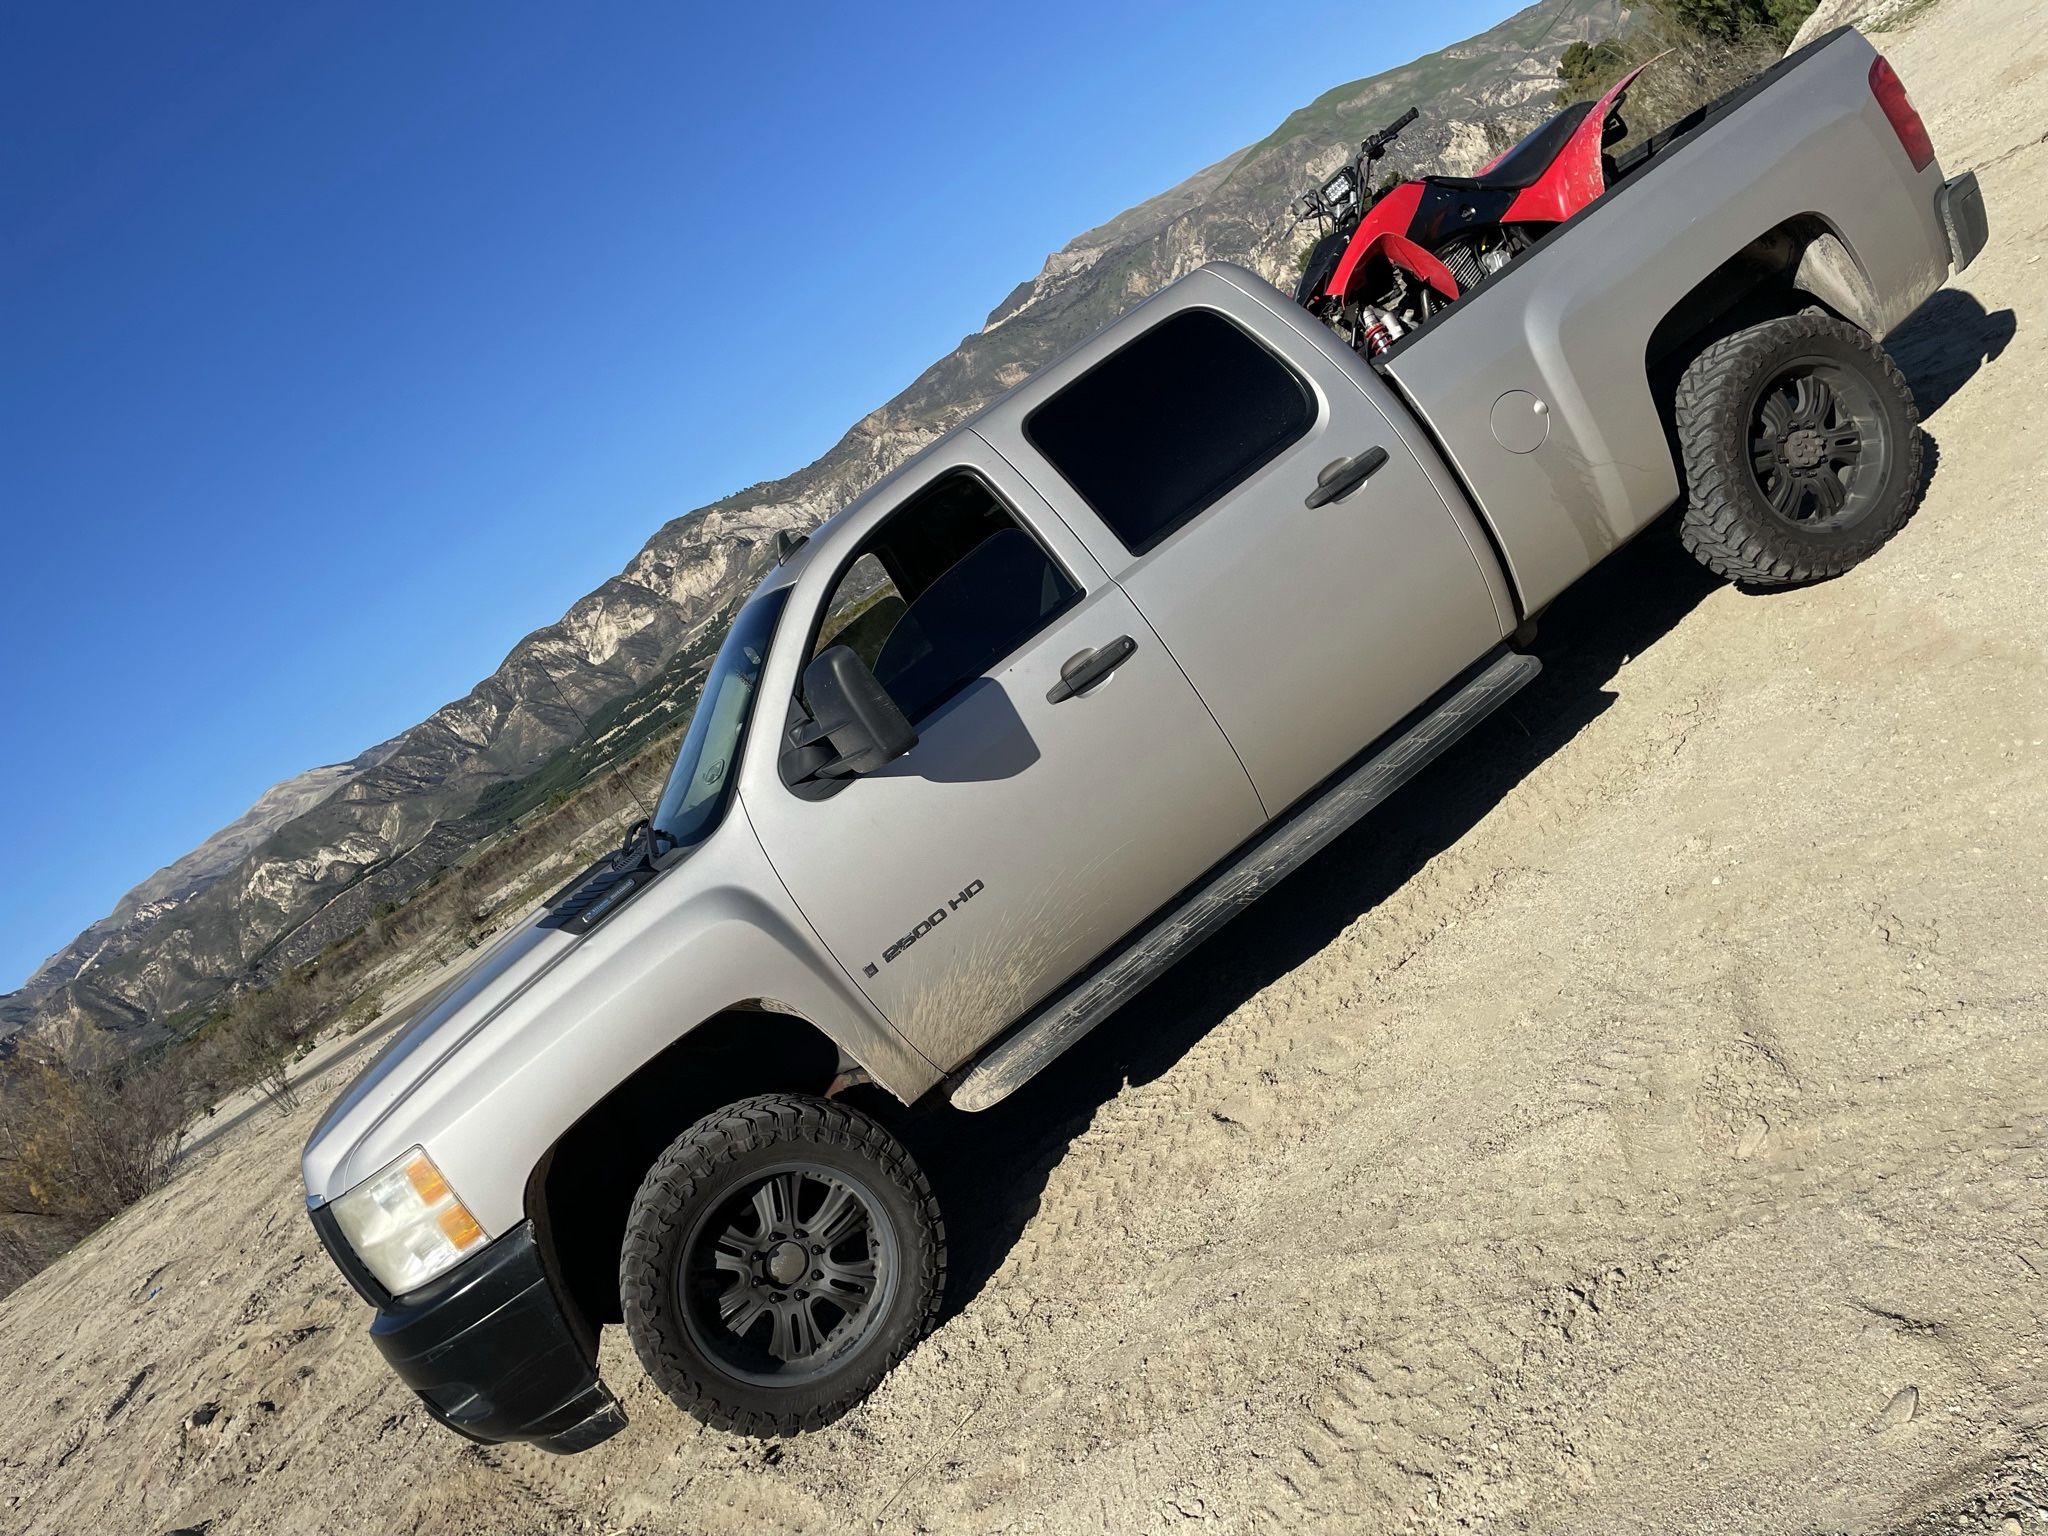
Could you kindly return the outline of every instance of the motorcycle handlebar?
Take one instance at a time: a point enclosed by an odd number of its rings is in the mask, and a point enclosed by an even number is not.
[[[1418,119],[1419,111],[1412,107],[1399,117],[1361,143],[1360,162],[1353,165],[1358,177],[1358,184],[1353,194],[1355,200],[1368,205],[1373,200],[1363,172],[1384,155],[1386,145],[1402,131]],[[1290,206],[1296,224],[1316,214],[1335,218],[1342,210],[1330,207],[1323,199],[1322,190],[1319,186],[1297,198]]]
[[[1412,107],[1399,118],[1374,134],[1366,141],[1368,149],[1381,149],[1407,127],[1416,121],[1419,115],[1418,109]]]

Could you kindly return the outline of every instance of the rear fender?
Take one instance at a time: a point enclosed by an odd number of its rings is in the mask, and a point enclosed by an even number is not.
[[[1837,233],[1826,229],[1807,242],[1792,278],[1794,288],[1812,295],[1838,315],[1874,336],[1884,334],[1882,307],[1864,269]]]
[[[1654,59],[1631,71],[1615,84],[1598,101],[1539,180],[1521,191],[1503,217],[1504,223],[1560,224],[1599,197],[1607,188],[1602,146],[1606,119],[1623,102],[1628,88]]]

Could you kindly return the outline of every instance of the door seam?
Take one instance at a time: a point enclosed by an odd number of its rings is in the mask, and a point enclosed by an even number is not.
[[[1260,808],[1262,824],[1271,823],[1272,814],[1229,734],[1222,726],[1200,689],[1128,589],[1098,561],[1105,580],[1119,590],[1145,625],[1148,632],[1181,675],[1237,763]],[[1033,491],[1074,539],[1085,547],[1087,542],[1059,511],[1057,502],[1022,469],[1006,456],[1000,447],[976,429],[970,427],[965,429],[982,441],[986,447]]]

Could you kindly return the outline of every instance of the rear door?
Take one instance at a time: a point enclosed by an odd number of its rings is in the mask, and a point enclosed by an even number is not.
[[[778,783],[746,796],[747,811],[774,866],[807,920],[893,1026],[942,1068],[953,1066],[1079,971],[1259,827],[1263,813],[1245,772],[1178,666],[1132,602],[1013,469],[972,433],[961,433],[944,457],[910,470],[891,494],[891,507],[833,567],[804,575],[783,624],[804,627],[804,657],[843,643],[863,657],[919,730],[919,742],[907,756],[824,796]],[[1121,661],[1098,682],[1075,693],[1061,673],[1080,654],[1106,651]]]
[[[983,430],[1070,519],[1081,539],[1159,634],[1242,759],[1269,814],[1278,815],[1499,641],[1510,624],[1473,542],[1478,531],[1441,494],[1399,429],[1383,384],[1312,320],[1270,308],[1214,271],[1201,272],[1092,346],[1072,356],[992,415]],[[1313,505],[1321,478],[1341,464],[1365,475],[1348,493]]]

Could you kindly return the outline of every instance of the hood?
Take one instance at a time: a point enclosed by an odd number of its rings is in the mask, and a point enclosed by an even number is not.
[[[560,928],[541,926],[545,910],[512,931],[429,999],[416,1019],[398,1032],[368,1063],[321,1118],[302,1153],[302,1168],[310,1205],[324,1204],[378,1169],[355,1166],[351,1156],[418,1085],[471,1036],[576,947],[579,937]]]

